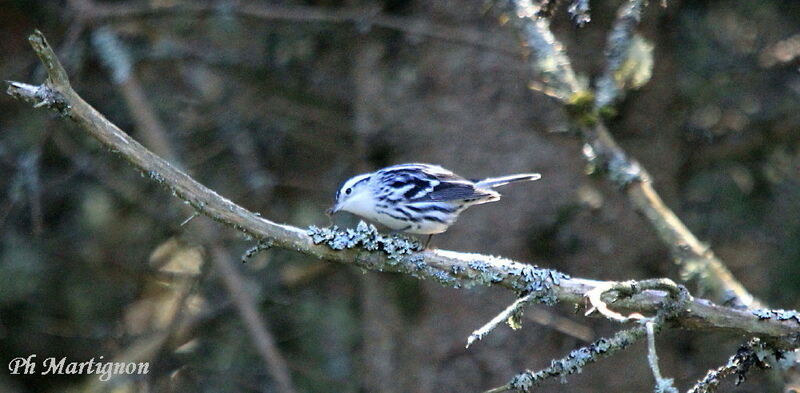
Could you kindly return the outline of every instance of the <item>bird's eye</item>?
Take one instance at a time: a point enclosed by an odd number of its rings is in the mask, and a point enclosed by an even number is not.
[[[347,195],[351,194],[352,190],[352,188],[347,188],[345,191],[345,192]]]

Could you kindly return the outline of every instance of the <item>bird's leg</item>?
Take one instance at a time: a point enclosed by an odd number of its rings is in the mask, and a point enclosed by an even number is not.
[[[431,241],[433,234],[429,234],[429,235],[425,243],[423,250],[429,249],[428,248],[428,247]]]
[[[394,230],[391,230],[388,234],[393,237],[398,238],[409,240],[413,239],[409,237],[405,232],[413,227],[409,225],[406,227]]]

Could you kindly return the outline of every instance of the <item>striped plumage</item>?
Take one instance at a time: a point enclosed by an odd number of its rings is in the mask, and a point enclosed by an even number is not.
[[[491,188],[518,181],[530,181],[539,179],[541,175],[532,173],[512,175],[475,181],[466,179],[448,170],[436,165],[414,163],[390,166],[374,172],[358,175],[344,182],[337,193],[335,206],[330,211],[346,211],[383,225],[393,230],[416,234],[435,234],[443,232],[454,223],[461,212],[472,205],[496,201],[500,198],[500,194]]]

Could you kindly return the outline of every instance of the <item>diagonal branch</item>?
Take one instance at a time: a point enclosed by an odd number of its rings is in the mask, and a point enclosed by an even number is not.
[[[499,393],[512,391],[519,392],[529,392],[544,381],[554,377],[564,378],[569,375],[581,372],[583,367],[621,351],[645,337],[646,333],[645,325],[638,325],[628,329],[620,331],[608,338],[602,338],[588,345],[572,351],[564,358],[551,360],[551,365],[543,369],[536,371],[527,370],[515,376],[506,384],[489,390],[484,393]]]
[[[668,246],[673,257],[687,278],[698,278],[702,291],[714,301],[755,308],[761,305],[733,275],[719,258],[715,256],[708,246],[699,241],[678,217],[665,204],[653,187],[652,182],[645,169],[619,146],[603,123],[594,102],[594,94],[577,83],[575,73],[561,43],[553,35],[547,23],[537,16],[540,7],[529,0],[502,0],[508,10],[516,15],[515,23],[521,32],[522,39],[534,54],[531,64],[535,74],[539,75],[544,86],[541,90],[560,100],[584,139],[583,153],[592,167],[606,174],[607,178],[624,192],[637,210],[650,222],[663,242]],[[618,30],[611,41],[612,47],[626,48],[633,36],[632,32],[643,5],[641,1],[632,0],[625,4],[620,12]],[[612,57],[607,72],[614,73],[618,66],[615,51],[611,51]],[[606,99],[609,103],[618,95],[616,90]]]
[[[476,341],[482,339],[504,321],[512,321],[515,315],[519,315],[523,307],[535,300],[535,293],[531,293],[519,298],[513,303],[496,316],[486,324],[472,333],[467,340],[466,348],[468,348]]]
[[[698,381],[687,393],[711,393],[716,391],[723,378],[733,375],[736,375],[735,384],[736,386],[740,385],[745,379],[748,372],[752,366],[756,366],[760,368],[769,368],[769,364],[763,360],[769,355],[767,347],[759,339],[753,339],[740,347],[735,354],[731,356],[726,364],[715,369],[709,370],[704,378]],[[790,388],[787,392],[793,391]]]
[[[87,103],[72,89],[67,81],[53,76],[66,73],[53,67],[54,73],[41,87],[11,81],[8,91],[9,95],[39,104],[45,97],[51,101],[52,107],[102,144],[206,216],[260,240],[272,241],[274,247],[292,250],[321,259],[358,266],[370,270],[400,272],[422,279],[432,279],[444,285],[458,287],[479,285],[498,286],[524,293],[536,292],[543,303],[564,302],[582,304],[585,293],[607,282],[573,278],[555,271],[497,257],[441,250],[416,251],[418,244],[381,235],[372,227],[365,225],[343,232],[333,228],[308,230],[269,221],[217,194],[148,150],[117,127]],[[800,345],[800,324],[797,320],[772,317],[767,313],[760,313],[720,306],[703,299],[692,299],[671,322],[670,326],[691,329],[709,329],[763,337],[777,348],[791,348]],[[672,301],[667,291],[649,290],[619,299],[613,304],[618,311],[654,313]],[[30,38],[38,55],[46,62],[57,65],[57,59],[41,33],[36,31]]]

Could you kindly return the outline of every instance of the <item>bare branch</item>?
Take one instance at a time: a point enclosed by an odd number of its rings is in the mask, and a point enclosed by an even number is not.
[[[51,84],[59,88],[71,88],[67,73],[63,67],[44,36],[39,30],[35,30],[34,34],[30,35],[28,39],[35,52],[46,69],[48,80]]]
[[[607,284],[600,281],[572,278],[555,271],[496,257],[442,250],[417,251],[420,244],[379,234],[374,228],[364,225],[343,232],[334,227],[324,229],[314,228],[306,230],[269,221],[217,194],[143,147],[95,110],[66,84],[57,87],[46,84],[37,89],[25,90],[29,95],[23,97],[18,83],[13,83],[11,87],[16,97],[38,100],[40,89],[58,93],[71,108],[65,116],[77,123],[81,128],[104,145],[203,214],[260,240],[272,240],[275,247],[293,250],[321,259],[358,266],[371,270],[401,272],[422,279],[432,279],[444,285],[459,287],[477,285],[501,286],[519,292],[538,292],[537,298],[544,302],[560,301],[581,304],[585,294],[598,286]],[[798,345],[800,326],[796,320],[762,319],[751,311],[719,306],[702,299],[692,299],[681,311],[680,315],[668,322],[670,326],[692,329],[711,329],[764,337],[778,348],[791,348]],[[646,290],[615,301],[615,309],[633,312],[654,313],[668,304],[675,304],[669,293],[662,290]],[[37,48],[42,58],[55,58],[52,49],[47,45]]]
[[[129,52],[111,29],[107,27],[96,29],[92,32],[92,42],[101,60],[109,70],[113,82],[117,87],[134,119],[137,130],[144,144],[158,155],[175,164],[179,163],[177,155],[172,147],[166,130],[158,119],[152,106],[146,98],[138,79],[134,74],[134,64]]]
[[[674,386],[674,380],[670,378],[664,378],[661,374],[659,366],[655,343],[655,334],[656,322],[652,321],[646,321],[645,326],[647,335],[648,349],[648,362],[654,376],[656,384],[655,389],[655,393],[678,393],[678,390]]]
[[[509,320],[514,316],[519,314],[524,306],[534,301],[536,293],[530,293],[518,299],[482,327],[476,330],[468,337],[466,347],[467,349],[474,342],[481,339],[503,322]]]

